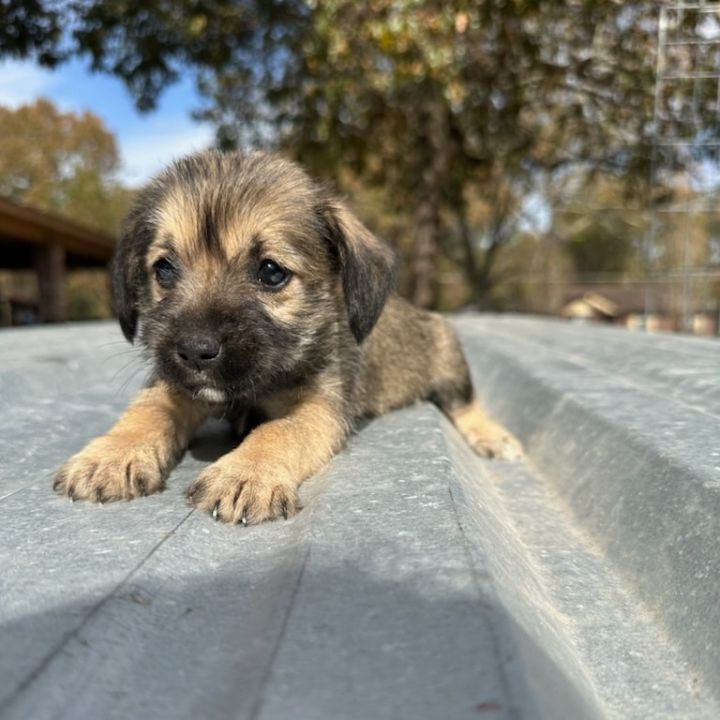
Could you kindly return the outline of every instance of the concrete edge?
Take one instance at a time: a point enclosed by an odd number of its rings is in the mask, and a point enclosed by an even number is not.
[[[606,555],[652,615],[682,649],[692,668],[715,694],[720,695],[717,680],[720,663],[720,565],[720,481],[708,475],[706,461],[695,466],[685,457],[678,457],[643,425],[648,419],[640,412],[636,418],[613,412],[608,399],[617,393],[626,408],[653,406],[641,390],[618,383],[615,388],[582,392],[582,368],[575,368],[572,382],[565,385],[538,369],[537,358],[521,358],[494,347],[491,334],[486,339],[479,334],[473,340],[483,340],[482,351],[472,353],[473,372],[480,397],[492,413],[518,435],[524,443],[530,462],[553,483],[592,542]]]

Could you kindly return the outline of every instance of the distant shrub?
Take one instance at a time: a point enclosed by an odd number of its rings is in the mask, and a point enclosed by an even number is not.
[[[68,314],[68,320],[86,320],[105,319],[112,316],[109,287],[109,280],[107,274],[104,270],[71,271],[68,276],[67,292]]]

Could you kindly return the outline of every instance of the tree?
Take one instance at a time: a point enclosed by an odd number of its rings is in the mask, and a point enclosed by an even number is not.
[[[347,167],[365,182],[381,185],[399,213],[412,214],[413,297],[420,306],[437,304],[436,270],[441,255],[455,257],[465,272],[476,301],[486,303],[491,291],[493,266],[500,249],[510,241],[522,219],[524,200],[548,174],[559,176],[582,168],[589,176],[604,169],[636,178],[648,175],[649,131],[654,75],[655,3],[635,3],[630,9],[612,1],[547,3],[512,0],[502,3],[429,0],[375,0],[371,3],[331,0],[316,4],[295,65],[264,80],[271,106],[283,112],[282,144],[319,172],[331,167]],[[219,123],[225,139],[242,133],[231,112],[246,87],[231,70],[215,75],[208,89],[213,102],[205,116]],[[469,222],[468,203],[480,201],[488,208],[479,224]]]
[[[643,246],[648,230],[648,212],[641,202],[633,201],[628,197],[626,184],[621,179],[596,174],[591,180],[585,179],[582,188],[573,193],[572,199],[555,212],[552,231],[561,241],[577,272],[582,276],[597,274],[609,274],[619,278],[624,275],[641,274],[643,270]]]
[[[0,195],[42,209],[64,215],[76,221],[115,233],[133,195],[114,178],[119,167],[119,158],[114,136],[105,127],[98,117],[90,113],[77,114],[59,111],[49,100],[40,99],[33,103],[13,109],[0,107]]]
[[[279,145],[322,175],[351,175],[357,181],[383,188],[388,210],[411,218],[408,266],[413,268],[409,291],[421,306],[437,304],[436,270],[442,258],[452,258],[464,270],[476,302],[486,302],[492,287],[492,269],[500,250],[517,232],[526,197],[548,174],[560,179],[570,170],[591,173],[610,170],[626,177],[646,177],[648,169],[657,4],[646,0],[631,4],[608,0],[564,0],[552,3],[535,0],[394,0],[305,2],[301,0],[161,0],[133,5],[121,0],[81,0],[65,3],[63,24],[51,1],[31,0],[21,14],[12,0],[0,0],[0,55],[35,56],[44,63],[56,63],[73,54],[89,55],[93,68],[123,77],[142,108],[150,108],[159,92],[186,67],[194,72],[206,102],[197,115],[216,124],[221,147],[249,142]],[[480,202],[488,209],[473,221],[470,205]],[[69,38],[58,31],[62,24],[74,28]]]

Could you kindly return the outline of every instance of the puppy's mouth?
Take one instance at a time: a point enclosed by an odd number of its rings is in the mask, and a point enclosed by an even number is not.
[[[225,367],[193,369],[179,363],[175,352],[165,352],[161,349],[155,351],[155,370],[157,375],[163,378],[171,385],[196,400],[213,404],[242,402],[254,398],[258,381],[253,372],[252,366],[246,363],[241,366],[237,364],[229,369]],[[227,374],[233,375],[228,379]]]
[[[173,353],[155,351],[155,370],[158,375],[180,391],[195,399],[211,403],[223,403],[229,401],[231,393],[218,382],[219,378],[213,377],[214,373],[203,370],[197,371],[191,370],[178,363]]]
[[[214,382],[208,378],[179,378],[176,373],[163,372],[161,367],[159,375],[164,377],[169,383],[182,392],[190,396],[194,399],[210,403],[222,403],[229,402],[231,398],[231,393],[226,389],[216,386]]]

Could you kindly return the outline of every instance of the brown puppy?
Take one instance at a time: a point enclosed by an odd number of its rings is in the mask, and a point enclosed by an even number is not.
[[[423,399],[433,400],[480,455],[514,457],[520,454],[518,442],[484,413],[474,400],[468,368],[454,331],[441,316],[418,310],[391,294],[393,261],[390,250],[294,164],[270,155],[208,152],[179,160],[145,188],[127,219],[114,262],[114,294],[122,331],[131,342],[137,335],[153,361],[154,379],[110,431],[67,461],[56,477],[54,489],[73,498],[101,501],[132,498],[162,490],[169,473],[203,420],[219,410],[241,427],[250,410],[265,419],[235,448],[201,473],[188,495],[193,504],[228,522],[254,523],[291,515],[299,509],[297,489],[301,482],[321,469],[343,445],[356,418],[377,415]]]

